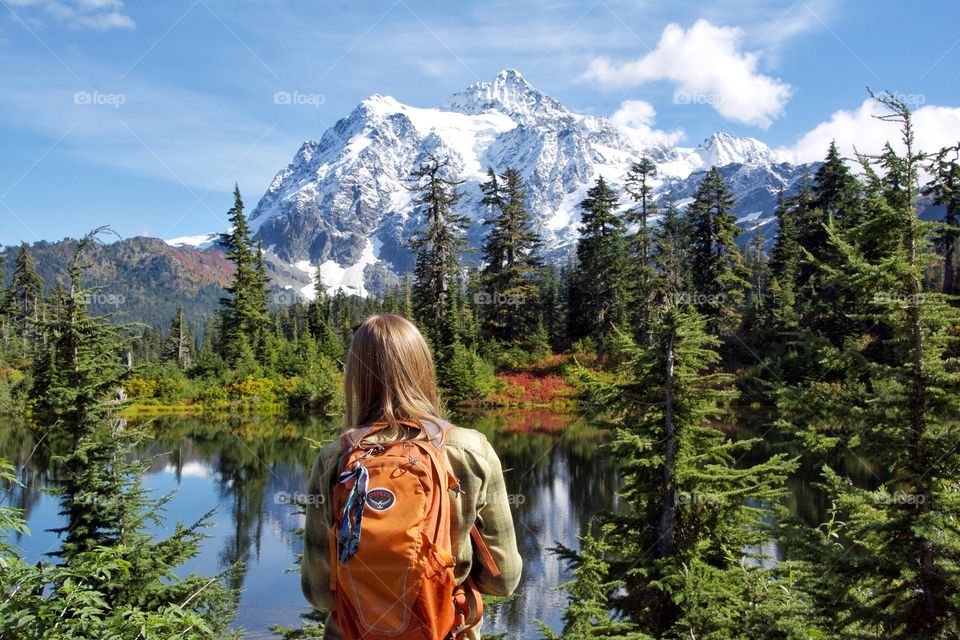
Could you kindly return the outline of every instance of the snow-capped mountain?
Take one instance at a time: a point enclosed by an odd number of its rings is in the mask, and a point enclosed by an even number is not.
[[[491,82],[479,82],[449,97],[439,108],[414,108],[387,96],[371,95],[315,141],[304,142],[289,165],[280,171],[251,214],[249,223],[274,260],[307,276],[319,268],[327,287],[361,293],[386,287],[411,266],[413,257],[406,245],[420,222],[411,205],[408,174],[431,153],[447,156],[461,179],[466,195],[457,206],[473,220],[468,238],[476,246],[483,234],[479,187],[488,166],[500,171],[512,166],[521,172],[528,189],[528,200],[549,256],[562,256],[574,245],[579,221],[578,204],[598,175],[619,186],[630,164],[646,154],[659,166],[655,197],[669,194],[682,204],[691,195],[704,172],[716,164],[738,195],[737,213],[749,228],[768,222],[779,190],[791,191],[804,170],[758,140],[716,133],[695,148],[645,144],[632,132],[606,118],[572,113],[558,101],[533,88],[516,70],[504,70]],[[311,295],[311,285],[304,285],[303,294]]]

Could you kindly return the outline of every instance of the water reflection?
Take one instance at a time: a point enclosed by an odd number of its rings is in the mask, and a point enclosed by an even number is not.
[[[159,535],[169,534],[177,520],[189,524],[216,508],[199,556],[182,568],[184,572],[216,573],[237,562],[244,568],[230,577],[233,585],[242,588],[236,626],[247,630],[249,639],[272,637],[266,630],[273,624],[295,625],[306,606],[300,592],[298,574],[290,572],[303,545],[296,531],[304,522],[285,498],[304,489],[314,455],[309,440],[323,443],[336,436],[337,420],[303,419],[294,421],[259,417],[231,418],[164,418],[149,421],[145,425],[154,436],[140,454],[150,460],[145,485],[157,495],[174,492],[167,508],[167,522],[150,528]],[[518,596],[489,609],[484,632],[510,631],[511,637],[530,637],[536,634],[535,618],[557,627],[564,597],[557,587],[569,577],[558,559],[547,551],[558,542],[571,546],[594,512],[613,506],[616,478],[612,466],[598,451],[603,435],[582,418],[546,411],[509,411],[456,415],[455,422],[484,432],[500,455],[506,472],[507,488],[514,497],[514,512],[525,569]],[[51,437],[25,427],[13,425],[0,435],[0,455],[16,462],[27,487],[13,491],[6,500],[25,511],[32,533],[17,540],[27,559],[34,562],[60,545],[56,535],[46,530],[60,524],[56,499],[42,491],[59,473],[50,461]]]

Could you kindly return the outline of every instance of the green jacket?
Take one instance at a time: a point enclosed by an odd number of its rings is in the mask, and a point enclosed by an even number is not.
[[[522,561],[517,548],[513,521],[499,458],[483,434],[471,429],[453,427],[447,436],[446,450],[451,469],[459,481],[462,493],[450,493],[455,506],[451,514],[451,537],[456,564],[454,570],[458,585],[471,574],[481,592],[491,595],[508,596],[515,590],[521,575]],[[329,589],[330,569],[329,536],[333,521],[331,496],[333,484],[340,469],[341,445],[338,439],[324,446],[315,461],[309,482],[302,566],[302,587],[306,599],[318,610],[329,611],[333,603],[333,592]],[[480,561],[474,566],[470,530],[475,522],[501,573],[500,577],[494,578]],[[334,624],[328,621],[324,638],[338,640],[342,637]],[[468,637],[480,638],[479,624]]]

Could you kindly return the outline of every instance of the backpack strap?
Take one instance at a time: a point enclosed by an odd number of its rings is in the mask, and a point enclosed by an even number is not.
[[[430,419],[421,420],[417,424],[412,421],[402,423],[412,426],[418,426],[438,451],[443,453],[447,436],[453,425],[437,416]],[[363,440],[380,431],[386,429],[389,425],[385,422],[376,422],[349,431],[341,437],[341,455],[359,447]]]
[[[434,417],[428,420],[421,420],[419,423],[422,431],[437,450],[438,452],[443,453],[445,449],[445,445],[447,437],[453,425],[450,423],[438,417]]]
[[[483,538],[476,524],[474,524],[470,531],[471,537],[482,562],[490,573],[492,577],[497,578],[501,577],[501,572],[497,566],[490,550]]]
[[[484,608],[481,593],[472,578],[468,577],[464,582],[456,586],[453,593],[453,597],[455,613],[454,625],[447,637],[453,640],[463,640],[467,637],[467,633],[481,622]]]

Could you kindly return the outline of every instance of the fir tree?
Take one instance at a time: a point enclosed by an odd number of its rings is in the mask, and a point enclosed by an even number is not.
[[[239,189],[235,185],[233,206],[228,212],[231,230],[220,236],[220,243],[224,247],[226,256],[233,264],[235,269],[232,281],[226,289],[229,296],[220,299],[220,350],[227,362],[233,367],[261,348],[266,326],[266,278],[261,249],[255,250],[250,234]]]
[[[490,169],[490,178],[481,187],[485,195],[482,202],[494,210],[495,216],[483,223],[491,227],[483,246],[484,267],[481,273],[485,298],[482,316],[486,335],[505,342],[521,342],[532,335],[538,321],[538,291],[534,278],[540,262],[535,252],[539,244],[539,237],[532,228],[533,219],[526,205],[526,192],[519,172],[508,168],[500,178]]]
[[[942,292],[946,294],[955,294],[960,293],[956,283],[955,274],[957,267],[956,257],[958,241],[960,237],[960,161],[960,145],[942,148],[930,163],[928,170],[933,177],[923,189],[924,195],[933,195],[934,203],[945,208],[944,217],[936,241],[937,247],[942,253],[944,259],[942,285]]]
[[[780,397],[781,426],[795,432],[808,446],[832,453],[830,460],[849,455],[872,461],[882,479],[877,490],[856,487],[831,465],[824,466],[823,485],[835,509],[830,520],[814,532],[800,530],[795,540],[799,571],[821,616],[830,622],[831,638],[951,638],[960,634],[960,571],[960,534],[952,523],[960,517],[955,485],[960,458],[954,443],[960,435],[960,364],[957,359],[959,315],[942,294],[924,292],[921,285],[927,265],[923,247],[930,227],[919,220],[914,206],[918,169],[924,156],[915,149],[910,110],[896,98],[886,95],[877,98],[890,112],[881,118],[902,125],[904,154],[895,154],[889,146],[879,157],[864,157],[866,187],[865,218],[879,221],[883,236],[856,228],[845,234],[830,228],[830,243],[843,258],[842,269],[862,300],[869,300],[857,321],[870,329],[834,351],[824,350],[824,367],[838,378],[830,383],[814,381],[785,388]]]
[[[732,638],[779,637],[806,638],[805,629],[795,627],[770,635],[753,635],[755,629],[772,630],[785,604],[759,595],[755,586],[779,584],[780,575],[762,568],[761,547],[772,538],[761,504],[781,498],[785,475],[794,467],[780,455],[752,466],[736,464],[759,442],[755,439],[732,441],[709,423],[724,416],[725,405],[736,396],[729,376],[716,371],[718,340],[705,332],[705,323],[692,307],[680,306],[667,287],[655,319],[652,345],[640,348],[627,333],[620,333],[614,347],[620,367],[614,380],[582,369],[590,403],[603,413],[614,433],[611,446],[624,484],[620,494],[625,508],[607,517],[602,539],[617,553],[608,556],[609,572],[600,582],[619,576],[623,582],[622,592],[610,594],[614,607],[641,632],[651,637],[714,637]]]
[[[627,316],[629,255],[624,224],[617,212],[618,198],[616,190],[601,176],[580,204],[582,210],[580,232],[577,248],[577,261],[571,284],[569,317],[571,325],[570,332],[573,339],[592,337],[600,348],[615,324],[623,323]]]
[[[210,637],[224,634],[235,612],[237,598],[215,577],[176,577],[174,570],[198,552],[206,517],[192,527],[177,526],[169,538],[157,540],[147,531],[147,522],[160,522],[161,513],[169,497],[151,500],[141,482],[147,465],[132,458],[133,448],[143,440],[143,434],[116,416],[118,390],[129,370],[119,358],[125,349],[123,328],[87,313],[87,303],[92,292],[81,287],[84,253],[94,241],[98,230],[80,240],[68,270],[69,289],[54,291],[50,317],[42,325],[49,347],[37,363],[33,392],[40,400],[34,417],[57,434],[52,440],[59,449],[55,458],[63,470],[56,487],[65,524],[54,531],[64,535],[57,565],[22,566],[13,571],[5,557],[0,572],[4,593],[4,631],[13,637],[76,638],[133,638],[150,628],[151,637],[172,637],[193,632]]]
[[[184,319],[182,306],[178,306],[177,310],[161,349],[160,354],[161,362],[175,362],[179,368],[185,370],[190,367],[192,358],[192,350],[191,346],[192,340],[191,332]]]
[[[410,174],[414,183],[411,189],[418,192],[413,205],[421,211],[424,223],[411,242],[411,247],[417,251],[412,298],[414,316],[428,339],[436,346],[440,337],[442,320],[449,311],[451,293],[450,288],[450,273],[459,268],[459,256],[465,245],[464,228],[468,220],[465,216],[455,213],[452,208],[464,195],[458,189],[462,181],[450,176],[450,160],[432,155]]]
[[[638,162],[632,163],[626,177],[625,189],[636,205],[627,211],[625,217],[627,222],[637,224],[637,231],[631,235],[630,241],[636,258],[631,275],[631,297],[635,311],[633,322],[638,331],[637,336],[649,340],[650,312],[652,305],[652,284],[655,276],[651,263],[650,247],[651,237],[649,222],[650,218],[659,212],[652,200],[652,179],[656,177],[656,164],[646,156]]]
[[[718,331],[729,331],[736,327],[739,320],[739,309],[747,285],[742,257],[734,242],[740,232],[732,212],[734,197],[717,169],[713,167],[701,182],[686,213],[689,220],[691,245],[689,255],[691,279],[694,290],[690,296],[701,314],[705,316],[711,329]]]
[[[13,329],[20,337],[20,355],[29,357],[40,347],[39,340],[42,333],[38,330],[42,315],[43,280],[36,272],[31,255],[26,244],[21,244],[17,254],[11,285],[7,293],[7,309]]]

